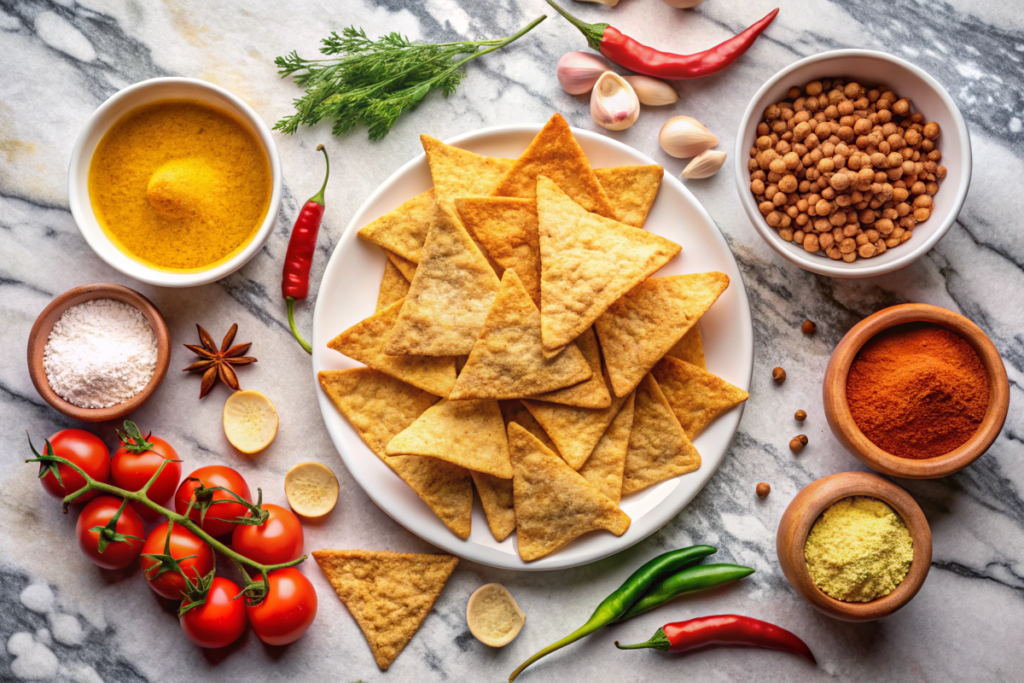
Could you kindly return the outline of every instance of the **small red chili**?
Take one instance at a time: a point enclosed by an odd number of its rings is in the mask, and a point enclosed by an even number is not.
[[[307,298],[309,286],[309,275],[314,255],[318,233],[325,209],[324,194],[330,171],[328,155],[323,145],[318,145],[316,149],[324,154],[327,167],[323,184],[319,192],[305,203],[297,218],[290,239],[283,270],[282,292],[286,301],[289,324],[294,337],[308,353],[312,353],[312,347],[297,330],[294,317],[294,309],[295,301]]]
[[[715,645],[738,645],[786,651],[802,656],[816,664],[814,656],[807,645],[793,633],[767,622],[739,615],[716,615],[667,624],[657,631],[651,639],[645,642],[631,645],[621,645],[615,640],[615,645],[620,649],[635,649],[652,648],[657,650],[682,652]]]
[[[774,19],[779,12],[778,8],[739,34],[708,50],[688,55],[683,55],[660,51],[642,44],[608,24],[601,23],[589,24],[581,21],[562,8],[552,0],[546,1],[582,32],[587,39],[589,46],[617,64],[636,73],[666,79],[678,80],[699,78],[725,69],[746,51]]]

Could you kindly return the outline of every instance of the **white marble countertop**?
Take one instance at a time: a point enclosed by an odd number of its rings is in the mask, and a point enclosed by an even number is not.
[[[321,595],[318,621],[304,638],[287,649],[264,648],[252,634],[226,652],[201,654],[181,636],[174,615],[159,604],[140,576],[98,571],[81,556],[73,539],[74,515],[64,516],[36,482],[35,468],[24,464],[26,430],[38,441],[58,429],[76,425],[43,404],[30,383],[23,349],[35,315],[56,295],[79,284],[116,281],[142,291],[163,311],[174,339],[171,371],[161,389],[133,418],[175,444],[189,467],[220,462],[236,467],[273,502],[283,502],[282,477],[290,465],[309,458],[328,462],[340,476],[342,501],[323,525],[307,525],[307,550],[325,547],[431,551],[374,505],[346,473],[322,425],[307,357],[290,338],[279,291],[281,261],[298,204],[320,185],[322,166],[312,149],[326,141],[335,161],[311,291],[349,219],[373,189],[419,150],[419,133],[446,138],[483,126],[543,121],[559,110],[576,126],[594,131],[586,99],[565,95],[555,82],[555,62],[566,51],[584,48],[583,38],[541,0],[371,0],[272,2],[104,2],[100,0],[0,0],[0,339],[7,352],[0,357],[0,680],[47,678],[78,681],[327,680],[501,681],[528,655],[583,623],[595,605],[642,562],[667,549],[702,541],[719,546],[719,559],[752,565],[758,572],[742,584],[691,598],[590,638],[535,665],[528,679],[549,682],[585,676],[594,681],[705,680],[1021,680],[1024,603],[1024,424],[1020,407],[1024,352],[1024,233],[1019,224],[1024,211],[1024,19],[1012,4],[989,0],[921,2],[910,0],[783,1],[780,16],[750,52],[722,75],[680,84],[681,100],[667,111],[646,110],[636,126],[615,135],[678,174],[684,163],[660,152],[656,133],[668,116],[687,113],[705,122],[731,151],[741,112],[757,88],[776,71],[803,56],[834,48],[864,47],[897,53],[931,73],[952,93],[970,125],[975,160],[973,185],[958,223],[932,253],[894,275],[848,282],[815,276],[786,263],[759,239],[737,203],[731,169],[689,186],[718,223],[736,254],[750,296],[757,343],[752,395],[727,461],[688,508],[653,537],[612,558],[579,569],[545,573],[502,572],[463,561],[418,634],[387,673],[379,672],[357,627],[313,563],[304,568]],[[474,62],[458,93],[446,100],[433,93],[382,142],[370,143],[362,129],[333,140],[326,125],[278,140],[287,189],[276,231],[265,248],[242,270],[215,284],[185,291],[142,286],[113,271],[87,248],[68,211],[66,169],[77,130],[100,103],[122,86],[155,76],[178,75],[212,80],[245,98],[268,123],[287,113],[299,89],[277,77],[272,59],[295,49],[310,57],[327,33],[356,23],[373,36],[394,29],[427,40],[505,36],[543,12],[549,19],[512,47]],[[885,621],[856,625],[826,619],[795,594],[778,568],[774,544],[779,516],[798,489],[820,476],[861,467],[831,436],[822,413],[819,384],[832,347],[857,320],[881,307],[908,301],[933,303],[963,312],[985,329],[1003,354],[1011,380],[1012,408],[1003,433],[987,455],[956,477],[926,482],[899,482],[915,495],[933,527],[935,556],[927,583],[912,603]],[[218,337],[235,321],[260,362],[241,371],[243,385],[270,394],[281,412],[282,429],[272,448],[249,460],[230,449],[220,426],[223,386],[200,402],[198,378],[177,371],[188,364],[197,321]],[[663,622],[730,611],[766,619],[802,635],[820,659],[818,668],[782,653],[721,648],[687,657],[615,651],[612,640],[646,640]],[[776,3],[708,1],[693,12],[674,11],[656,0],[625,0],[616,8],[570,3],[588,21],[608,21],[654,45],[690,52],[718,42],[764,15]],[[493,651],[474,640],[465,628],[464,611],[469,592],[489,580],[508,585],[529,618],[513,645]],[[801,430],[811,443],[795,458],[786,445]],[[788,380],[777,388],[769,375],[776,364],[787,368]],[[809,339],[798,329],[805,317],[818,322],[818,333]],[[299,325],[309,330],[312,305],[300,305]],[[753,486],[770,481],[771,497],[759,501]],[[810,413],[802,429],[790,417],[799,407]],[[113,445],[114,425],[104,424],[97,432]]]

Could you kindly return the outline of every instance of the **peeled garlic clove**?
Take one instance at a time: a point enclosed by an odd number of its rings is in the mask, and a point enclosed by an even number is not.
[[[669,84],[661,80],[641,75],[632,75],[623,77],[633,88],[641,104],[649,106],[661,106],[674,103],[679,99],[677,91]]]
[[[567,93],[577,95],[591,91],[600,76],[611,69],[609,62],[594,54],[578,51],[566,53],[559,61],[557,68],[557,77],[560,84]]]
[[[626,129],[635,123],[639,115],[640,108],[638,98],[631,85],[616,73],[609,71],[601,75],[596,84],[591,95],[591,113],[594,121],[606,129],[616,131]]]
[[[693,118],[685,116],[677,116],[666,122],[659,133],[659,142],[663,150],[670,155],[677,158],[686,158],[693,157],[717,145],[719,139],[705,127]]]
[[[703,0],[661,0],[666,4],[674,8],[687,9],[695,7],[703,2]]]
[[[706,150],[691,160],[681,174],[681,178],[692,179],[701,179],[710,177],[716,174],[723,166],[728,153],[712,150]]]

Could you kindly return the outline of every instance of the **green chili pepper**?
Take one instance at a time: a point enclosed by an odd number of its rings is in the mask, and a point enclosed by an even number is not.
[[[509,678],[510,683],[526,668],[539,659],[563,647],[581,639],[622,616],[645,592],[658,579],[701,560],[717,551],[713,546],[700,545],[668,552],[653,559],[634,572],[620,587],[603,601],[584,625],[569,635],[533,655],[516,669]]]
[[[654,585],[615,622],[621,622],[651,610],[659,606],[681,594],[710,588],[740,579],[754,573],[754,569],[744,566],[729,564],[707,564],[686,568],[662,580]]]

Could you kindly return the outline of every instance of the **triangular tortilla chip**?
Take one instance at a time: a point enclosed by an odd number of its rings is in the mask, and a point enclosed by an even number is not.
[[[656,198],[665,171],[660,165],[639,165],[594,169],[594,173],[605,191],[612,206],[615,219],[625,224],[641,229]]]
[[[502,270],[511,268],[515,270],[535,303],[540,306],[540,259],[536,201],[531,199],[500,197],[473,197],[456,199],[456,206],[463,223],[471,235]]]
[[[453,209],[439,205],[408,295],[386,346],[386,352],[393,355],[455,356],[470,353],[500,286],[497,276],[460,223]]]
[[[526,562],[546,556],[583,534],[596,529],[605,529],[620,537],[629,527],[631,519],[592,484],[571,468],[525,429],[516,423],[511,423],[508,428],[509,446],[515,474],[513,481],[518,538],[517,543],[520,556]]]
[[[388,259],[402,274],[407,280],[411,281],[415,275],[417,264],[390,251],[384,250]]]
[[[551,180],[541,175],[537,182],[538,215],[541,253],[541,309],[544,348],[553,350],[577,338],[615,301],[646,279],[680,252],[680,245],[655,234],[590,213],[574,202]]]
[[[413,263],[418,263],[423,245],[432,220],[434,201],[434,190],[430,189],[420,194],[361,228],[357,234],[362,238],[377,244],[384,249],[402,257]]]
[[[636,400],[632,428],[628,441],[622,490],[623,495],[638,491],[660,482],[698,469],[701,462],[700,456],[684,433],[669,404],[655,379],[648,373],[635,391]]]
[[[438,396],[447,396],[455,383],[455,364],[453,357],[395,356],[386,354],[384,348],[389,333],[393,328],[405,300],[401,299],[348,329],[330,341],[328,347],[358,361]]]
[[[384,272],[379,290],[376,309],[378,312],[398,301],[402,299],[407,295],[410,283],[396,266],[390,260],[386,260]]]
[[[381,670],[387,670],[415,634],[432,608],[458,563],[458,558],[448,555],[395,553],[383,551],[351,550],[318,550],[313,552],[315,560],[362,631]]]
[[[451,400],[481,398],[514,399],[567,387],[590,379],[593,373],[590,365],[575,344],[571,344],[555,358],[545,359],[542,352],[540,313],[514,270],[510,269],[505,271],[499,292],[465,366],[459,375],[450,395]]]
[[[609,218],[616,215],[607,195],[595,176],[590,164],[563,117],[556,113],[545,125],[494,190],[494,196],[530,198],[537,196],[537,178],[542,175],[550,178],[565,190],[569,196],[588,211],[592,211]]]
[[[648,278],[611,305],[595,324],[614,393],[622,396],[633,390],[651,369],[681,338],[713,304],[730,283],[727,275],[717,272]]]
[[[516,422],[532,434],[549,449],[557,453],[557,447],[526,407],[518,400],[511,400],[507,401],[500,401],[499,404],[506,427],[510,422]]]
[[[513,483],[511,479],[501,479],[485,473],[471,471],[472,476],[491,532],[498,542],[504,541],[515,529],[516,524],[513,497]]]
[[[597,340],[592,328],[588,328],[575,342],[591,367],[593,373],[590,379],[582,383],[552,392],[530,397],[535,400],[593,409],[606,408],[611,404],[611,396],[601,371],[601,358]]]
[[[652,371],[688,438],[692,440],[709,423],[722,412],[747,400],[749,396],[747,392],[696,366],[667,356],[656,365]]]
[[[667,355],[692,364],[706,370],[706,361],[699,326],[695,324],[686,333],[666,354]]]
[[[428,135],[421,135],[420,139],[425,152],[433,180],[437,202],[452,208],[456,197],[489,196],[497,184],[508,172],[515,162],[509,159],[483,156],[463,149],[446,144]]]
[[[436,397],[369,367],[336,371],[321,371],[318,375],[321,386],[335,405],[371,450],[410,487],[459,538],[467,539],[471,531],[472,511],[472,483],[468,470],[434,458],[413,456],[407,457],[386,457],[386,445],[391,439],[411,424],[436,401]]]
[[[456,401],[444,399],[428,409],[411,425],[392,439],[387,446],[387,455],[432,456],[475,471],[483,472],[505,479],[511,478],[512,474],[502,416],[497,401],[488,399]]]
[[[599,441],[591,455],[578,472],[617,505],[621,497],[626,459],[634,417],[634,394],[630,394],[617,415]]]

